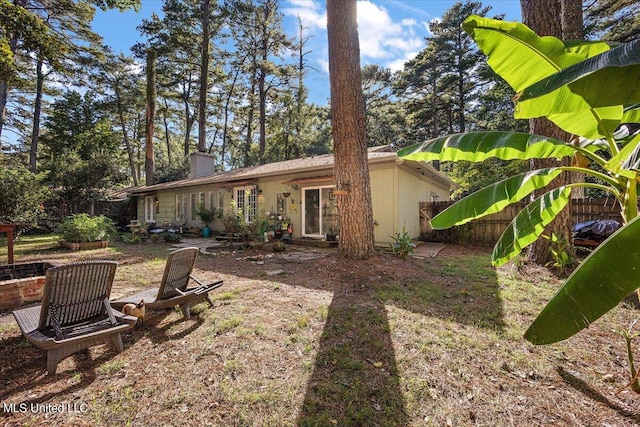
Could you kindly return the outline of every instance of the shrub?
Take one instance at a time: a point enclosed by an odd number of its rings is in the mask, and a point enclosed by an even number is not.
[[[181,237],[178,233],[163,232],[162,235],[165,242],[170,243],[178,243],[181,241]]]
[[[115,229],[112,220],[102,215],[94,217],[91,217],[86,213],[72,215],[66,218],[61,225],[60,230],[62,240],[69,242],[76,243],[90,242],[102,240],[107,240],[111,234],[115,233]]]
[[[414,249],[416,245],[414,244],[405,227],[403,227],[402,233],[396,233],[395,236],[389,236],[394,240],[390,245],[391,251],[396,255],[402,257],[404,260],[408,254],[413,254]]]

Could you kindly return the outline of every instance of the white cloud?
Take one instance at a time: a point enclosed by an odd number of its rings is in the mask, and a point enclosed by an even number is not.
[[[328,74],[329,72],[329,63],[327,58],[325,57],[323,58],[319,58],[317,61],[320,67],[319,69],[324,72]]]
[[[394,0],[385,0],[384,5],[391,5],[392,11],[386,8],[378,0],[359,0],[357,4],[358,18],[358,29],[362,64],[374,63],[393,70],[401,69],[406,61],[414,57],[416,53],[424,47],[424,27],[426,19],[433,19],[432,15],[411,6],[405,2]],[[328,73],[328,53],[326,47],[326,2],[321,0],[288,0],[282,11],[286,16],[295,18],[299,16],[309,38],[307,47],[312,51],[317,70],[323,73]],[[398,16],[397,10],[404,12]]]
[[[295,17],[300,17],[303,26],[309,29],[317,29],[326,30],[326,11],[323,4],[318,1],[310,0],[289,0],[290,7],[283,8],[283,14]]]
[[[417,23],[415,19],[407,18],[395,22],[388,10],[367,0],[358,2],[358,28],[360,39],[360,47],[362,57],[384,62],[396,60],[399,56],[403,58],[408,51],[417,51],[424,43],[422,37],[416,36],[415,29]],[[385,66],[386,64],[379,64]]]
[[[404,68],[404,64],[410,60],[415,58],[419,51],[413,51],[409,52],[405,52],[404,56],[393,61],[388,63],[386,66],[388,68],[393,72],[399,71]]]

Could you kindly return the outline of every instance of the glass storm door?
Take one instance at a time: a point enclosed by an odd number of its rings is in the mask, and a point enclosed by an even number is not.
[[[335,213],[335,201],[332,195],[333,186],[326,186],[328,187],[310,188],[303,189],[303,234],[304,236],[313,237],[322,237],[327,232],[327,228],[331,226],[328,221],[328,218],[332,218]]]

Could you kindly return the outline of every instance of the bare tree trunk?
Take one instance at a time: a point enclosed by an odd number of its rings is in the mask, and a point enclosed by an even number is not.
[[[233,78],[232,83],[226,98],[224,110],[224,121],[223,130],[220,162],[221,166],[221,170],[224,170],[224,161],[226,153],[227,142],[228,138],[228,126],[230,111],[230,104],[241,69],[240,65],[236,70]],[[244,63],[246,56],[243,59],[241,64],[245,64]]]
[[[126,128],[126,124],[124,116],[124,109],[121,97],[119,82],[117,79],[114,83],[114,87],[119,118],[121,129],[122,127],[123,138],[127,152],[129,162],[129,166],[134,186],[138,186],[138,176],[136,172],[134,157],[132,147],[128,135]]]
[[[43,87],[44,78],[43,71],[43,64],[42,60],[38,60],[36,66],[36,95],[34,105],[34,111],[30,151],[30,159],[29,163],[31,171],[35,173],[37,169],[37,155],[39,139],[39,135],[41,112],[42,107]]]
[[[584,39],[584,28],[583,19],[582,0],[561,0],[561,20],[563,39],[568,40],[580,40]]]
[[[362,89],[362,82],[357,24],[357,7],[356,0],[327,0],[327,20],[331,101],[332,131],[334,142],[335,163],[334,170],[338,200],[338,212],[340,223],[340,237],[339,250],[346,257],[356,259],[365,259],[375,254],[370,182],[366,138],[365,104]]]
[[[155,164],[154,151],[154,143],[153,139],[154,133],[155,108],[156,96],[156,75],[155,68],[156,54],[154,50],[149,50],[147,58],[147,85],[146,89],[147,99],[146,113],[145,130],[145,164],[146,186],[153,185],[155,180],[154,177]]]
[[[194,122],[195,124],[196,114],[192,114],[190,106],[189,101],[191,97],[191,89],[192,81],[190,73],[186,80],[186,88],[183,87],[181,95],[181,99],[183,103],[184,109],[185,124],[184,128],[183,151],[184,156],[188,157],[190,153],[190,137]]]
[[[165,143],[167,151],[167,155],[168,165],[172,165],[171,137],[170,128],[168,117],[169,113],[169,104],[168,99],[165,98],[164,101],[163,116],[163,120],[165,131]]]
[[[263,7],[264,16],[261,25],[261,64],[259,68],[260,72],[258,80],[259,102],[259,127],[260,131],[258,160],[260,164],[264,164],[265,160],[264,158],[266,149],[266,108],[267,90],[266,85],[267,71],[266,67],[269,59],[269,31],[268,24],[270,15],[272,12],[272,3],[266,2]]]
[[[301,21],[300,17],[298,17],[299,38],[300,42],[298,46],[298,65],[297,70],[298,84],[296,96],[296,103],[295,134],[293,150],[293,158],[300,158],[302,153],[302,146],[303,144],[302,137],[303,107],[305,103],[305,96],[304,77],[305,73],[304,64],[305,64],[304,59],[305,54],[304,49],[306,40],[303,36],[303,32],[304,28]]]
[[[1,137],[4,126],[6,119],[6,107],[8,100],[9,82],[5,80],[0,82],[0,137]],[[15,53],[17,48],[18,42],[18,35],[14,33],[9,36],[9,47],[12,54],[15,58]],[[26,4],[26,0],[17,0],[13,2],[15,5],[24,7]],[[1,149],[1,143],[0,146]]]
[[[248,96],[249,104],[247,116],[247,130],[245,138],[244,154],[244,161],[243,166],[246,167],[250,166],[250,154],[251,146],[253,139],[253,124],[255,109],[255,94],[257,82],[257,79],[255,74],[257,69],[257,60],[254,56],[253,61],[253,75],[251,78],[251,83],[250,90]]]
[[[1,137],[4,126],[6,119],[6,107],[8,100],[8,96],[9,86],[7,81],[0,81],[0,137]],[[0,143],[0,150],[2,146]]]
[[[552,36],[563,39],[562,16],[562,5],[560,0],[521,0],[522,15],[524,24],[528,26],[540,36]],[[554,233],[559,237],[564,238],[569,245],[566,251],[571,255],[575,255],[572,243],[572,225],[571,204],[570,202],[546,228],[544,234],[548,236]],[[566,132],[560,129],[546,118],[530,119],[530,133],[556,138],[567,142],[572,137]],[[528,256],[529,260],[540,265],[545,265],[552,261],[551,246],[549,241],[541,238],[532,244],[529,249]],[[530,168],[535,169],[570,165],[572,160],[567,158],[561,162],[553,159],[533,159]],[[543,190],[547,191],[572,183],[572,175],[564,172]],[[574,0],[563,0],[563,4],[576,1]]]
[[[201,58],[200,81],[200,87],[198,111],[198,152],[206,152],[206,117],[207,95],[208,84],[210,31],[209,24],[210,0],[202,0],[202,35]]]

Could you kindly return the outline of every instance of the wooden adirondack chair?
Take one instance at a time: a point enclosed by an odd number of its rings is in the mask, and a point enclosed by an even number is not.
[[[15,310],[13,314],[25,338],[36,346],[47,351],[47,370],[49,375],[55,374],[59,361],[72,354],[98,344],[109,343],[113,345],[117,352],[123,352],[123,346],[121,333],[133,327],[138,319],[125,315],[112,309],[108,302],[117,265],[116,261],[85,261],[52,267],[47,270],[41,305]]]
[[[208,293],[213,290],[223,285],[223,280],[218,280],[210,284],[203,284],[192,276],[193,267],[199,251],[198,247],[189,247],[176,250],[169,254],[161,282],[158,288],[151,288],[133,295],[121,298],[110,302],[113,307],[120,309],[127,304],[135,304],[144,299],[146,310],[166,309],[179,306],[185,319],[190,319],[190,307],[206,300],[213,307],[213,302]],[[189,283],[192,279],[198,286],[188,288]]]

